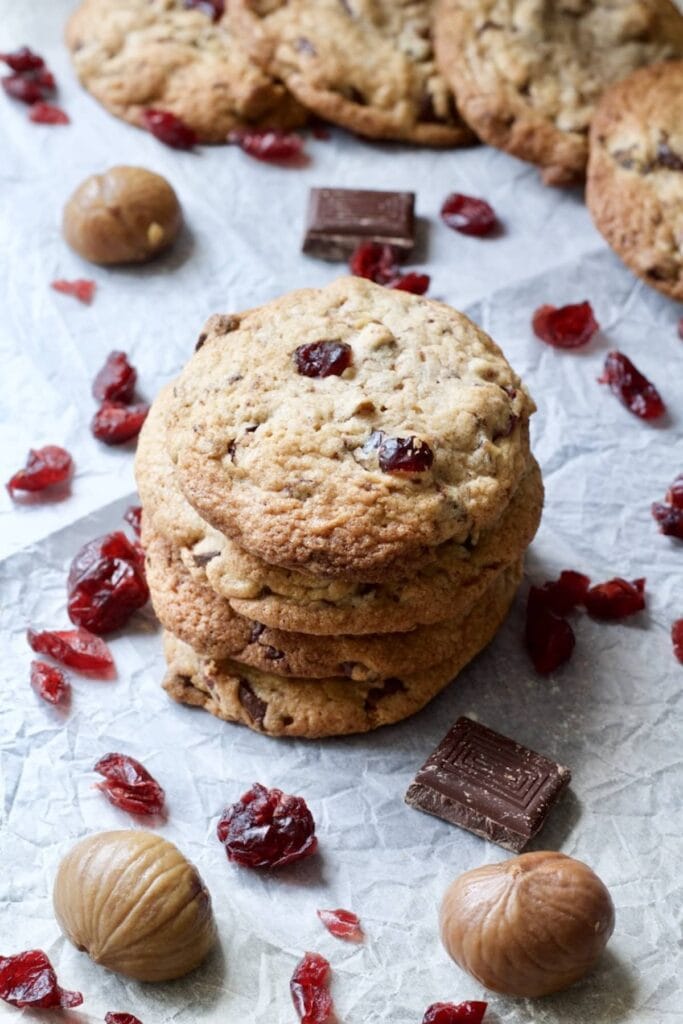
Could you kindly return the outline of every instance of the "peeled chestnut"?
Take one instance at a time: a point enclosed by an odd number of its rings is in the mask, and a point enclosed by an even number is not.
[[[511,996],[537,997],[565,989],[586,974],[595,964],[611,936],[614,926],[614,907],[608,890],[594,872],[584,863],[557,852],[531,852],[498,864],[489,865],[463,873],[447,889],[441,906],[440,921],[442,942],[454,961],[487,988]]]
[[[180,229],[182,221],[181,207],[173,188],[162,176],[140,167],[116,166],[100,174],[90,176],[76,189],[64,208],[62,230],[66,242],[86,260],[100,265],[144,262],[153,258],[172,244]]]
[[[149,832],[133,830],[122,830],[91,835],[78,843],[61,862],[54,886],[53,899],[56,918],[63,932],[77,948],[88,953],[93,961],[113,971],[141,981],[165,981],[185,975],[199,965],[215,943],[216,935],[210,897],[197,871],[173,844]]]

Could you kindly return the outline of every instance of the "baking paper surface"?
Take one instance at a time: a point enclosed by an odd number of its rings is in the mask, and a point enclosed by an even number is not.
[[[3,482],[21,463],[28,447],[59,442],[73,452],[78,470],[69,498],[18,507],[0,494],[0,585],[3,638],[0,721],[0,956],[41,946],[53,960],[63,986],[84,991],[84,1007],[63,1016],[72,1023],[102,1021],[107,1010],[132,1012],[146,1024],[291,1024],[289,977],[305,950],[318,950],[332,961],[334,1001],[341,1024],[418,1024],[430,1002],[490,998],[487,1024],[655,1024],[683,1020],[681,1005],[681,702],[683,671],[672,656],[671,620],[683,616],[682,545],[659,535],[648,508],[683,467],[681,416],[683,347],[675,332],[681,309],[635,281],[594,231],[579,192],[544,189],[533,169],[485,147],[442,153],[366,143],[333,131],[330,141],[310,141],[311,166],[294,172],[262,165],[231,147],[178,153],[110,117],[77,86],[60,39],[70,3],[48,0],[22,5],[0,0],[0,50],[27,43],[46,57],[60,84],[59,100],[73,120],[69,128],[35,126],[23,106],[0,97],[0,459]],[[89,436],[92,378],[111,348],[124,348],[138,369],[141,395],[149,399],[183,366],[208,315],[250,307],[295,287],[325,284],[344,268],[303,257],[300,246],[308,189],[317,184],[416,190],[422,242],[413,265],[432,274],[430,294],[462,309],[494,336],[539,404],[531,433],[548,489],[543,524],[527,558],[526,581],[543,582],[568,566],[602,579],[647,577],[648,609],[631,622],[609,626],[576,616],[577,646],[571,663],[549,679],[536,678],[521,644],[525,588],[496,640],[427,711],[400,725],[361,737],[321,742],[272,740],[171,703],[159,686],[164,670],[159,630],[149,609],[110,641],[119,672],[116,681],[95,681],[72,673],[73,698],[67,714],[38,701],[30,687],[26,625],[66,628],[65,583],[69,561],[83,542],[122,525],[122,513],[135,500],[131,451],[106,448]],[[597,972],[565,994],[532,1003],[489,995],[450,963],[438,940],[436,907],[446,886],[461,871],[508,857],[501,849],[403,805],[403,795],[416,770],[459,714],[468,714],[573,768],[572,787],[531,849],[557,849],[587,861],[609,886],[617,908],[617,931]],[[139,827],[94,789],[93,764],[110,750],[138,757],[167,791],[169,820],[160,830],[196,863],[213,896],[222,947],[192,977],[170,984],[144,987],[97,968],[62,938],[51,911],[51,887],[59,860],[78,838],[102,829]],[[63,202],[84,176],[120,162],[146,166],[167,176],[179,194],[189,226],[170,256],[146,268],[107,270],[89,267],[62,243],[59,226]],[[260,874],[230,865],[214,834],[220,812],[256,780],[305,796],[317,821],[320,855],[278,874]],[[663,424],[635,420],[596,379],[610,348],[623,350],[660,388],[670,410]],[[557,353],[534,338],[529,321],[536,306],[590,299],[603,331],[584,351]],[[505,224],[501,237],[480,241],[450,232],[438,219],[439,205],[451,190],[487,197]],[[328,936],[314,911],[339,906],[359,913],[367,938],[359,948]],[[49,289],[52,278],[94,277],[99,289],[90,308]],[[19,1020],[22,1012],[0,1003],[0,1020]]]

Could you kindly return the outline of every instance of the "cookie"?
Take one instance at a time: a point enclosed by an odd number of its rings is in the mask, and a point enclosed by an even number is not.
[[[172,112],[193,129],[202,142],[224,143],[230,130],[246,126],[287,128],[303,124],[307,115],[283,85],[250,61],[234,37],[227,2],[225,14],[216,23],[199,5],[191,9],[180,0],[85,0],[68,21],[66,39],[78,77],[87,90],[114,115],[139,126],[142,114],[148,107]]]
[[[216,594],[207,584],[193,579],[172,547],[160,537],[154,537],[146,544],[147,574],[154,609],[162,625],[204,657],[233,660],[275,675],[317,678],[343,676],[356,681],[374,680],[426,668],[450,658],[460,646],[459,619],[455,618],[407,632],[364,636],[319,636],[272,629],[236,614],[228,601]],[[506,571],[521,578],[521,563]]]
[[[325,119],[369,138],[402,140],[434,146],[455,146],[471,142],[475,139],[458,114],[452,92],[436,69],[430,30],[431,0],[302,0],[231,0],[237,33],[252,56],[273,76],[283,81],[303,105]]]
[[[163,688],[177,702],[198,706],[225,720],[240,723],[267,735],[313,738],[363,732],[402,720],[420,710],[455,678],[468,662],[492,640],[508,612],[517,584],[515,576],[511,580],[503,576],[483,601],[470,611],[460,626],[461,643],[452,657],[434,667],[413,673],[404,673],[383,681],[355,682],[345,679],[286,679],[230,661],[215,661],[200,658],[191,648],[170,634],[165,634],[165,653],[169,667]]]
[[[322,289],[297,291],[215,326],[175,383],[167,417],[167,440],[181,490],[203,519],[265,562],[333,578],[366,581],[424,562],[425,551],[449,540],[464,543],[499,519],[529,461],[527,423],[534,405],[497,345],[466,317],[441,303],[349,276]],[[318,360],[338,360],[329,375],[314,375]]]
[[[587,193],[587,200],[594,222],[607,241],[628,267],[648,284],[678,301],[683,301],[683,62],[675,61],[640,69],[606,92],[598,105],[591,130]]]
[[[670,0],[558,0],[554,3],[538,0],[515,3],[510,0],[436,0],[434,19],[435,46],[439,68],[456,93],[463,117],[484,141],[539,166],[546,184],[565,185],[583,180],[588,154],[588,130],[595,105],[604,89],[641,66],[683,54],[683,18]]]

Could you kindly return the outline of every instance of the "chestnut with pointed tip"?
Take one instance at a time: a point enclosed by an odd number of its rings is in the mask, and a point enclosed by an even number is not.
[[[524,854],[507,861],[468,871],[457,878],[446,891],[440,911],[441,938],[446,950],[455,962],[488,989],[507,995],[533,998],[556,992],[569,987],[592,969],[603,951],[614,929],[614,908],[608,889],[586,864],[560,853],[543,851]]]

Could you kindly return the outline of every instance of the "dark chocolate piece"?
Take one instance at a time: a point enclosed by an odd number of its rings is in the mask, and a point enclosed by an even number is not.
[[[541,829],[552,807],[571,780],[571,770],[466,717],[460,717],[417,774],[404,799],[409,805],[461,827],[512,851],[520,852]]]
[[[360,243],[375,242],[392,245],[400,255],[410,254],[415,243],[414,193],[327,188],[310,191],[306,231],[303,244],[303,252],[330,261],[346,260]]]

